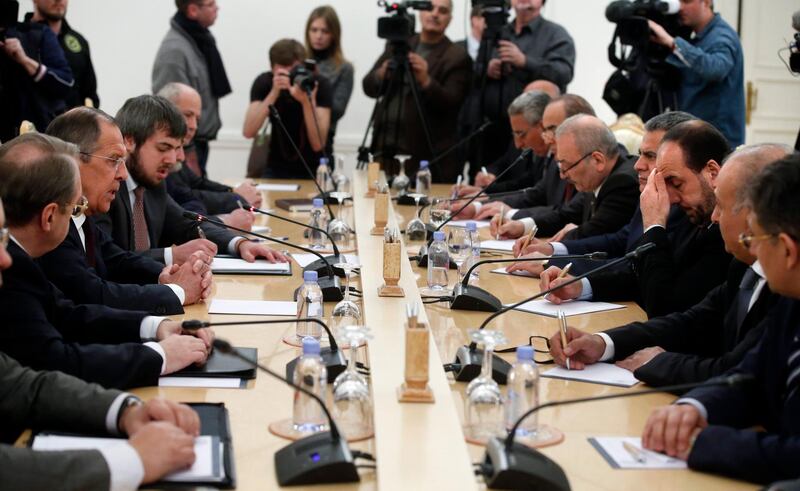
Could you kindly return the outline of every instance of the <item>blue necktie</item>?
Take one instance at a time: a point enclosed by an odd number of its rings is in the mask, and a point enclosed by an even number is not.
[[[750,303],[759,277],[752,267],[747,269],[740,283],[737,295],[737,318],[737,339],[739,338],[738,331],[741,327],[748,312]]]
[[[787,362],[788,368],[788,373],[786,387],[787,399],[790,398],[800,385],[800,336],[795,336],[790,355]]]

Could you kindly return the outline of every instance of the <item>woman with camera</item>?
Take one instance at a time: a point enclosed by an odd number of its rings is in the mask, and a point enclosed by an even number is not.
[[[333,96],[331,110],[331,120],[326,152],[330,155],[333,149],[333,144],[337,122],[344,114],[352,93],[354,81],[354,66],[344,58],[341,46],[341,28],[338,16],[333,7],[325,5],[315,8],[311,13],[306,24],[305,37],[305,46],[308,58],[316,59],[318,74],[330,81],[333,91]]]
[[[259,132],[268,117],[272,127],[265,169],[261,177],[278,178],[308,179],[309,175],[293,145],[292,139],[305,160],[314,171],[324,153],[330,127],[332,94],[331,85],[325,77],[315,77],[313,62],[304,64],[305,49],[298,41],[291,39],[278,40],[270,49],[269,54],[272,71],[260,74],[251,86],[250,103],[246,112],[243,133],[246,138],[261,138]],[[286,131],[281,127],[281,123],[286,127]],[[273,114],[273,106],[277,114]]]

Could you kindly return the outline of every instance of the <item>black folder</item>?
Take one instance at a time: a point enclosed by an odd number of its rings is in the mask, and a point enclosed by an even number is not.
[[[177,372],[169,374],[170,377],[188,377],[231,378],[235,377],[247,380],[252,379],[256,377],[256,369],[253,364],[258,362],[257,348],[237,347],[238,352],[251,361],[251,364],[231,354],[225,354],[217,350],[212,351],[211,355],[203,366],[191,365]]]

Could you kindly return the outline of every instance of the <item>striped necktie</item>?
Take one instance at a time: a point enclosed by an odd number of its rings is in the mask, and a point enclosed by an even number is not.
[[[790,398],[800,385],[800,335],[796,335],[792,344],[791,353],[787,361],[788,371],[786,386],[787,399]]]
[[[144,203],[143,196],[145,188],[141,186],[137,186],[134,191],[133,218],[134,226],[135,248],[136,251],[143,251],[150,248],[150,244],[148,228],[144,210]]]

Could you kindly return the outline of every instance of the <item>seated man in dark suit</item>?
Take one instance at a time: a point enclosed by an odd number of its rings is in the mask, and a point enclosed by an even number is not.
[[[555,303],[570,299],[617,301],[634,300],[645,309],[650,318],[684,310],[700,301],[708,291],[725,279],[731,257],[724,252],[724,245],[717,225],[712,222],[711,217],[715,204],[714,185],[722,162],[729,152],[727,141],[721,133],[708,123],[698,120],[691,120],[678,124],[665,133],[658,151],[656,168],[651,172],[640,199],[643,233],[635,246],[651,242],[656,244],[656,248],[635,260],[631,266],[604,272],[554,292],[548,297]],[[561,279],[553,282],[561,272],[561,268],[553,265],[540,275],[540,285],[544,289],[567,280]],[[680,206],[685,215],[685,223],[676,225],[670,236],[666,227],[672,204]]]
[[[794,154],[768,166],[751,182],[747,193],[752,209],[748,222],[750,231],[742,236],[742,242],[749,247],[760,263],[772,292],[783,295],[767,318],[762,339],[727,376],[736,374],[754,378],[752,382],[729,386],[710,386],[692,390],[673,405],[656,409],[651,415],[643,431],[642,444],[646,448],[685,460],[691,469],[722,474],[735,478],[764,483],[800,477],[800,389],[800,238],[800,157]]]
[[[57,370],[109,387],[123,388],[156,384],[160,375],[177,371],[193,363],[204,363],[214,335],[210,330],[202,330],[194,336],[182,335],[181,323],[149,316],[145,312],[120,310],[100,305],[77,305],[65,299],[34,260],[57,247],[67,234],[72,217],[80,216],[87,205],[81,193],[80,175],[74,157],[78,149],[72,144],[44,135],[29,133],[0,146],[0,196],[4,202],[11,243],[7,246],[14,263],[4,274],[4,284],[0,292],[0,312],[4,313],[0,334],[0,350],[35,369]]]
[[[126,152],[121,132],[112,118],[100,110],[80,106],[56,118],[47,129],[49,135],[77,145],[80,153],[74,157],[79,163],[83,195],[87,197],[88,205],[82,216],[71,220],[67,237],[57,248],[37,260],[48,278],[75,303],[101,304],[111,307],[147,311],[160,315],[183,313],[182,305],[194,304],[210,295],[212,276],[206,261],[199,257],[180,266],[166,267],[153,259],[121,249],[112,239],[95,224],[95,216],[107,212],[122,182],[128,177],[123,158]]]
[[[110,235],[118,246],[153,258],[168,265],[185,263],[196,251],[202,251],[209,257],[216,255],[218,248],[251,262],[260,256],[272,261],[287,261],[286,257],[266,246],[235,235],[216,225],[196,222],[183,216],[184,211],[167,193],[163,182],[177,161],[177,155],[187,129],[183,117],[174,105],[162,97],[144,95],[127,100],[115,117],[123,135],[129,155],[128,164],[129,178],[123,182],[107,214],[97,217],[97,225]],[[198,237],[201,230],[208,239]]]
[[[262,203],[262,195],[251,182],[244,182],[235,188],[209,180],[200,170],[193,141],[202,109],[202,101],[198,92],[190,86],[177,82],[172,82],[164,86],[157,94],[173,103],[182,114],[187,126],[187,132],[183,140],[184,157],[167,178],[166,183],[167,191],[174,200],[184,208],[205,215],[217,215],[219,219],[230,225],[248,230],[252,228],[253,220],[252,214],[240,207],[239,203],[260,207]]]
[[[4,464],[0,469],[0,487],[33,491],[57,489],[83,489],[102,490],[117,489],[134,490],[141,484],[155,481],[167,474],[190,465],[194,462],[194,437],[199,434],[199,420],[196,413],[187,406],[158,398],[143,403],[133,395],[113,390],[106,390],[58,372],[37,372],[21,366],[5,354],[0,353],[0,415],[3,425],[0,435],[0,459]],[[76,433],[120,435],[127,436],[129,445],[118,451],[42,451],[10,446],[25,428]],[[6,249],[9,239],[3,208],[0,201],[0,271],[10,268],[12,260]]]
[[[763,144],[743,148],[732,154],[725,162],[716,181],[716,206],[712,217],[719,225],[726,249],[737,259],[731,263],[726,282],[711,290],[702,301],[685,311],[630,324],[592,335],[572,328],[568,330],[569,345],[563,350],[560,339],[551,339],[551,353],[558,364],[565,364],[565,356],[569,356],[571,369],[582,369],[584,365],[602,361],[616,361],[617,365],[632,371],[637,378],[653,386],[699,382],[723,373],[737,364],[762,337],[764,326],[762,322],[777,299],[766,284],[763,270],[753,254],[739,242],[739,235],[747,230],[747,208],[745,198],[747,183],[764,167],[791,152],[790,148],[781,145]]]

